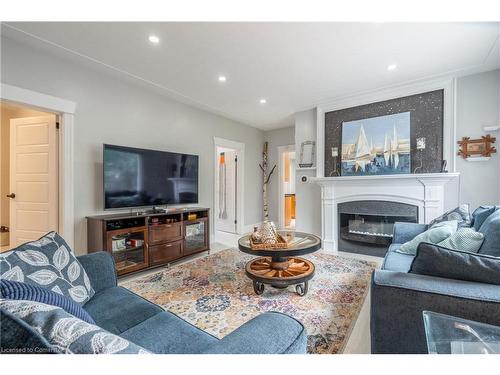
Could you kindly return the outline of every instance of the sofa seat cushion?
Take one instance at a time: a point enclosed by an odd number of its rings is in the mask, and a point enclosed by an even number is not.
[[[274,312],[266,312],[258,316],[247,322],[226,336],[216,344],[211,346],[205,353],[209,354],[302,354],[306,353],[307,347],[307,332],[302,323],[295,319],[282,313]]]
[[[193,354],[200,353],[208,349],[210,346],[219,341],[218,339],[205,332],[167,311],[163,311],[122,333],[120,336],[154,353],[161,354]]]
[[[118,286],[109,288],[95,294],[90,301],[85,304],[84,308],[99,326],[112,333],[119,334],[163,311],[160,307],[150,302],[122,287]]]
[[[414,256],[410,254],[405,254],[397,252],[401,244],[391,244],[385,257],[382,267],[382,269],[392,271],[403,272],[407,273],[410,269]]]

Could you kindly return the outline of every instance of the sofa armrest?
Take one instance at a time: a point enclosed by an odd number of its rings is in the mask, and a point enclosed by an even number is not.
[[[117,285],[117,278],[115,264],[111,255],[106,252],[102,251],[88,254],[77,257],[88,275],[91,284],[96,293],[100,291]]]
[[[500,286],[496,285],[450,279],[414,274],[376,270],[372,276],[371,299],[371,337],[372,353],[427,353],[427,349],[422,312],[426,310],[494,325],[500,325]]]
[[[428,226],[426,224],[422,224],[402,222],[395,222],[393,229],[393,243],[401,244],[407,242],[411,240],[418,235],[426,231]]]
[[[247,322],[213,345],[204,352],[206,354],[301,354],[306,353],[307,339],[306,331],[303,325],[296,320],[284,314],[273,312],[268,312],[258,316]]]

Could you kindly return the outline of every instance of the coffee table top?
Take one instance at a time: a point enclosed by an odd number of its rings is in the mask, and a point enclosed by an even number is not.
[[[318,236],[312,234],[301,232],[282,230],[277,231],[286,239],[290,241],[289,247],[284,249],[262,249],[254,250],[252,249],[249,241],[251,234],[241,237],[238,242],[238,246],[241,251],[252,255],[274,257],[287,257],[308,254],[317,251],[322,247],[321,240]]]

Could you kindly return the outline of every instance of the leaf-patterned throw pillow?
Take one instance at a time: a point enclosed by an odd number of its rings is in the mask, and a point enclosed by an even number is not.
[[[429,223],[429,227],[433,226],[434,224],[439,223],[444,221],[448,221],[457,220],[459,228],[466,227],[471,227],[472,217],[470,213],[470,204],[461,204],[460,206],[446,212],[437,218],[436,218]]]
[[[48,305],[38,302],[22,300],[12,300],[0,299],[0,308],[4,311],[6,311],[18,319],[23,321],[44,337],[51,346],[50,350],[55,353],[94,354],[144,354],[149,352],[145,349],[121,337],[104,330],[102,328],[79,319],[68,313],[59,307]]]
[[[63,238],[55,232],[50,232],[38,240],[26,243],[8,252],[0,254],[0,278],[32,284],[43,287],[67,297],[81,305],[85,304],[95,293],[87,274],[78,260]]]

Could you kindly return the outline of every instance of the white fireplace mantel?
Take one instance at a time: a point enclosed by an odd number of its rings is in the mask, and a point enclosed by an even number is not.
[[[353,176],[312,178],[311,182],[319,184],[321,188],[322,212],[322,234],[323,246],[326,251],[338,252],[338,215],[337,204],[345,202],[371,200],[398,202],[418,206],[419,223],[427,223],[444,212],[445,192],[445,185],[452,180],[459,178],[459,173],[429,173],[427,174],[416,174]],[[450,192],[448,187],[446,191],[458,198],[458,191]],[[452,189],[458,189],[459,184],[454,184]]]

